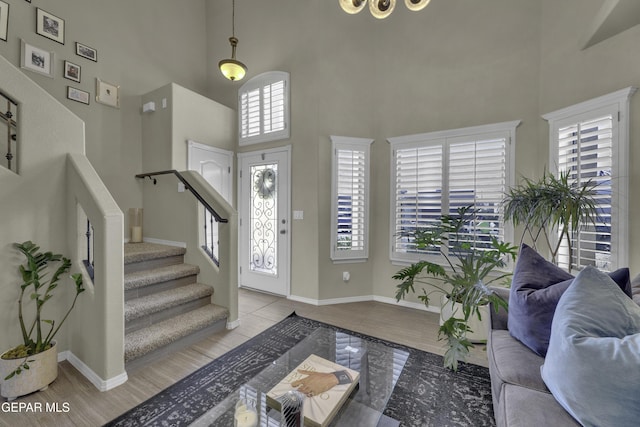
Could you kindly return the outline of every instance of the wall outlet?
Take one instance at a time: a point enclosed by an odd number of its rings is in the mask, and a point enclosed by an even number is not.
[[[344,271],[343,274],[343,280],[344,282],[348,282],[350,279],[350,273],[348,271]]]

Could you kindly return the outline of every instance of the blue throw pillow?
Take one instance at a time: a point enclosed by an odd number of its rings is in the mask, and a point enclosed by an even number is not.
[[[548,348],[552,322],[557,303],[562,295],[573,281],[574,276],[545,259],[532,248],[523,243],[520,250],[513,275],[509,300],[508,319],[508,327],[510,334],[528,347],[537,354],[544,357]],[[631,290],[629,268],[623,268],[610,273],[611,277],[630,298]]]
[[[543,380],[558,402],[584,426],[637,426],[640,419],[640,307],[624,294],[609,276],[592,267],[586,267],[577,277],[561,298],[558,304],[553,322],[550,344],[545,361],[541,369]]]

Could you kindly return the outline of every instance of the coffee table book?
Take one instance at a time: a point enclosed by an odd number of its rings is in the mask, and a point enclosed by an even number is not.
[[[297,389],[291,386],[291,383],[307,376],[298,372],[299,370],[303,370],[332,373],[338,371],[347,371],[354,380],[350,383],[337,385],[325,392],[319,395],[305,398],[303,408],[304,422],[304,426],[319,427],[325,427],[329,424],[357,385],[359,380],[359,372],[342,366],[338,364],[325,359],[316,355],[312,354],[286,376],[275,386],[267,393],[267,404],[271,407],[279,411],[281,406],[279,398],[289,391]]]

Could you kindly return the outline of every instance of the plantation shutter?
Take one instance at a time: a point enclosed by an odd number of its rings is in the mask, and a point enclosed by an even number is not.
[[[419,252],[412,240],[404,236],[405,232],[421,227],[438,222],[442,212],[443,162],[443,146],[441,143],[422,147],[400,148],[395,150],[395,251],[409,253]]]
[[[612,197],[613,191],[611,178],[613,166],[613,133],[614,119],[613,115],[610,114],[580,122],[558,129],[558,171],[570,171],[570,178],[581,184],[591,180],[597,183],[598,218],[595,225],[591,223],[583,224],[579,230],[573,230],[572,237],[573,256],[572,264],[579,267],[589,265],[593,265],[604,270],[611,270],[612,218]],[[568,266],[568,251],[564,248],[560,261],[565,268]]]
[[[447,262],[441,254],[446,252],[446,248],[424,247],[418,248],[411,237],[416,230],[439,225],[442,215],[456,215],[459,208],[470,207],[469,214],[473,216],[458,237],[479,249],[490,248],[493,237],[504,242],[513,238],[513,226],[504,223],[501,206],[501,202],[508,186],[513,185],[514,169],[512,162],[515,152],[515,131],[520,122],[512,121],[464,128],[389,138],[392,150],[391,177],[391,261],[414,262],[424,259],[426,255],[433,262]]]
[[[260,105],[260,88],[255,89],[242,94],[241,95],[241,138],[247,138],[260,135],[261,131],[260,122],[261,122]]]
[[[332,180],[332,201],[331,258],[335,260],[361,260],[368,258],[368,235],[369,201],[369,164],[370,144],[374,141],[369,139],[331,136],[333,151]]]
[[[337,177],[337,216],[338,220],[337,251],[345,250],[356,251],[364,250],[365,228],[364,216],[365,212],[365,151],[338,149],[336,154],[338,166]]]
[[[285,81],[279,81],[263,87],[263,107],[264,129],[264,133],[270,133],[283,130],[285,127],[285,112],[284,108],[285,102]]]
[[[288,121],[289,123],[289,73],[275,71],[262,74],[251,79],[240,88],[238,95],[239,109],[238,113],[239,133],[239,144],[244,145],[288,138],[290,135]]]
[[[476,248],[489,247],[492,237],[504,241],[504,226],[500,209],[500,204],[505,192],[507,183],[506,151],[507,139],[505,137],[449,142],[448,194],[449,204],[448,214],[454,214],[459,207],[473,206],[476,213],[468,235],[463,237],[470,242],[475,242]]]

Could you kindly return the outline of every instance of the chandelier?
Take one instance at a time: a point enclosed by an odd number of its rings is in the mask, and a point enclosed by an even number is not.
[[[229,39],[232,49],[231,59],[224,59],[219,62],[219,69],[226,78],[232,81],[240,80],[246,75],[247,67],[241,62],[236,60],[236,48],[239,40],[235,36],[235,0],[233,0],[232,7],[232,35]]]
[[[380,19],[384,19],[392,13],[395,7],[396,0],[339,0],[339,4],[344,11],[350,14],[355,14],[361,11],[365,6],[368,1],[369,4],[369,10],[374,17]],[[409,10],[416,11],[422,10],[424,8],[429,4],[430,0],[404,0],[406,6]]]

